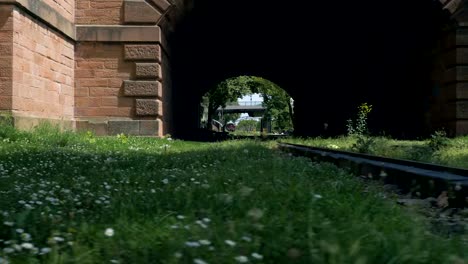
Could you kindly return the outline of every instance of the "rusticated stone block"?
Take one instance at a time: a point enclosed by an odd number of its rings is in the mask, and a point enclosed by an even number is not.
[[[155,96],[161,97],[161,83],[158,81],[124,81],[124,95],[127,96],[150,96],[157,97]]]
[[[160,123],[162,121],[158,120],[141,120],[140,123],[140,135],[147,136],[157,136],[159,135]]]
[[[457,48],[451,50],[447,52],[443,55],[443,59],[444,64],[448,67],[454,66],[458,64],[468,64],[468,49],[466,48]]]
[[[460,100],[468,100],[468,83],[464,82],[460,82],[456,83],[452,83],[441,88],[442,92],[445,92],[446,98],[449,102],[455,99]]]
[[[161,49],[159,45],[125,45],[124,50],[125,48],[125,59],[128,60],[149,60],[160,61]]]
[[[161,79],[162,75],[161,70],[161,65],[157,63],[136,63],[136,77],[141,78],[154,78]]]
[[[151,1],[159,8],[162,10],[165,10],[171,6],[170,2],[169,2],[166,0],[149,0]]]
[[[468,119],[468,101],[460,101],[456,102],[456,118],[459,119]]]
[[[155,24],[160,19],[162,14],[146,2],[143,0],[126,0],[124,3],[124,23],[150,23]]]
[[[109,121],[108,124],[108,131],[109,135],[116,135],[122,133],[129,135],[139,135],[139,127],[140,121],[127,120],[125,121]]]
[[[455,126],[456,128],[456,130],[455,135],[458,136],[467,135],[468,133],[468,121],[464,120],[460,120],[462,121],[457,121]]]
[[[457,81],[468,81],[468,66],[457,66],[446,70],[446,72],[444,74],[444,79],[445,83],[447,83]]]
[[[162,112],[162,105],[161,101],[154,99],[137,99],[136,102],[136,115],[139,116],[161,116]]]

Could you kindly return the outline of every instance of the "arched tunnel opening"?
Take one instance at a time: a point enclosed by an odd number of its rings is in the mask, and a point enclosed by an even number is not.
[[[230,132],[238,136],[241,134],[245,136],[276,134],[290,134],[294,129],[293,119],[294,109],[294,99],[283,89],[278,85],[271,81],[258,76],[236,76],[224,80],[208,91],[200,98],[199,119],[199,128],[208,133],[211,131],[224,132]],[[238,129],[235,128],[239,125]]]
[[[192,10],[183,18],[170,38],[173,91],[174,135],[183,138],[188,136],[198,129],[198,112],[199,98],[219,82],[231,76],[247,75],[262,76],[278,84],[295,99],[294,123],[296,136],[317,136],[323,134],[323,124],[328,123],[328,135],[338,135],[346,132],[346,120],[354,116],[358,105],[365,102],[373,105],[373,112],[370,116],[369,125],[373,132],[404,138],[419,137],[430,133],[432,128],[430,108],[432,102],[433,84],[431,80],[434,58],[439,50],[445,27],[450,23],[449,17],[442,9],[438,0],[397,0],[378,5],[369,0],[357,1],[319,1],[302,6],[297,3],[291,4],[275,0],[195,0]]]

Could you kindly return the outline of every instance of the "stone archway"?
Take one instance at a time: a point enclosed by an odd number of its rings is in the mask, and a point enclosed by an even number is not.
[[[297,98],[296,125],[298,135],[320,135],[324,123],[328,123],[333,134],[345,133],[345,123],[360,103],[367,102],[374,104],[375,111],[372,122],[376,131],[402,137],[413,137],[425,135],[440,127],[448,128],[454,134],[464,134],[466,123],[463,118],[445,115],[438,119],[438,110],[434,110],[435,106],[453,109],[442,111],[449,112],[461,107],[452,103],[463,104],[463,98],[441,98],[431,92],[438,69],[431,75],[433,61],[441,56],[447,58],[447,48],[452,50],[451,58],[455,58],[459,52],[457,46],[445,47],[439,46],[456,31],[442,31],[442,25],[449,25],[454,18],[460,19],[460,6],[453,2],[442,4],[429,1],[396,1],[386,5],[386,9],[367,12],[370,1],[318,3],[309,8],[288,9],[279,2],[261,1],[214,2],[206,1],[195,7],[176,30],[173,47],[174,88],[175,124],[177,131],[189,131],[195,128],[186,122],[178,124],[183,114],[178,114],[178,109],[195,106],[193,99],[215,79],[222,79],[225,73],[268,76]],[[225,30],[221,33],[213,29],[213,23]],[[452,80],[441,80],[445,85]]]
[[[373,12],[367,12],[374,1],[323,1],[305,6],[272,0],[246,0],[228,1],[200,0],[65,0],[59,3],[51,0],[0,0],[0,58],[0,110],[13,113],[18,126],[27,127],[42,119],[53,120],[75,129],[93,130],[100,134],[163,135],[167,133],[187,132],[196,127],[182,119],[178,110],[186,108],[196,111],[194,99],[212,84],[231,75],[260,75],[279,84],[296,99],[296,130],[301,135],[315,135],[320,133],[323,122],[327,122],[335,133],[343,132],[344,122],[359,103],[366,101],[374,104],[375,114],[373,121],[376,128],[399,136],[418,135],[444,126],[454,135],[468,134],[468,89],[466,43],[467,39],[465,0],[441,0],[437,7],[431,0],[393,1],[382,8],[375,7]],[[450,21],[455,21],[455,26],[442,33],[440,27]]]

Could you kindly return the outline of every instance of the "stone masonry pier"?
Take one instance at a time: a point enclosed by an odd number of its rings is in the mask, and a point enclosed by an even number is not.
[[[68,128],[80,130],[93,130],[100,135],[123,133],[134,135],[150,135],[161,136],[170,130],[170,112],[168,108],[171,92],[169,77],[168,51],[165,47],[165,35],[172,30],[171,25],[175,20],[180,3],[163,0],[15,0],[0,0],[0,110],[11,113],[14,117],[16,126],[23,128],[30,128],[42,120],[48,120]]]

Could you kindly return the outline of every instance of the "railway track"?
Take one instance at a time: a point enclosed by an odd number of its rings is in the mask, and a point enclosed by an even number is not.
[[[410,193],[414,196],[421,198],[433,197],[437,197],[445,191],[448,197],[449,207],[468,207],[468,170],[466,169],[438,165],[407,160],[389,158],[365,154],[336,150],[285,143],[278,143],[279,149],[297,156],[303,156],[311,158],[313,161],[330,162],[355,174],[368,179],[372,179],[381,181],[385,184],[390,184],[397,185],[403,193]]]

